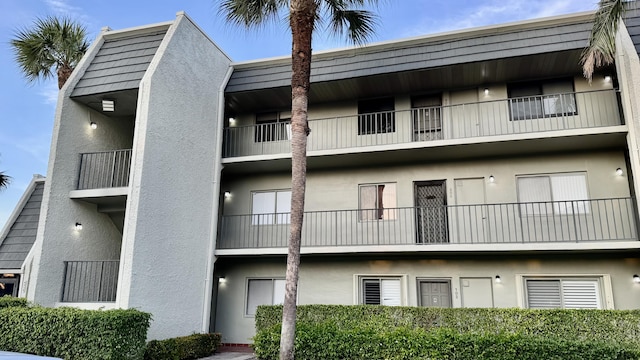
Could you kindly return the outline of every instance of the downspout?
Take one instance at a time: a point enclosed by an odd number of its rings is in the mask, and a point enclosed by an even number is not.
[[[213,284],[214,286],[213,272],[216,259],[214,253],[216,244],[218,221],[218,215],[220,199],[220,183],[222,167],[222,147],[224,124],[224,114],[225,102],[224,91],[229,80],[234,70],[233,66],[229,66],[227,73],[218,91],[218,115],[217,119],[219,127],[215,144],[217,151],[213,166],[214,168],[212,211],[210,233],[210,241],[208,253],[207,272],[205,278],[205,289],[203,306],[202,333],[208,333],[210,326],[211,307]]]

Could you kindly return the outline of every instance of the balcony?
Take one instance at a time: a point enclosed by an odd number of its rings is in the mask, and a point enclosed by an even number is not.
[[[100,152],[86,153],[81,154],[81,161],[77,189],[79,190],[109,188],[126,187],[128,186],[132,149],[126,149],[120,150]]]
[[[439,207],[428,207],[358,210],[313,211],[305,213],[302,234],[302,247],[307,249],[307,253],[315,252],[312,248],[334,248],[333,252],[350,252],[349,247],[359,248],[353,251],[375,251],[376,247],[393,251],[416,251],[495,250],[502,246],[506,249],[516,249],[520,248],[537,249],[552,248],[561,250],[573,247],[565,244],[605,243],[638,241],[633,198],[611,198],[593,200],[465,205],[451,205]],[[224,254],[227,249],[274,249],[286,247],[289,233],[289,214],[231,215],[222,217],[217,253]]]
[[[356,149],[360,151],[372,151],[387,146],[394,148],[410,148],[505,140],[504,136],[522,135],[516,138],[540,138],[539,133],[556,132],[559,137],[561,131],[600,128],[622,125],[616,90],[569,93],[460,104],[456,105],[418,108],[407,110],[310,120],[309,125],[312,130],[308,138],[307,150],[311,156],[328,153],[347,153]],[[229,160],[236,157],[271,155],[285,156],[290,153],[290,125],[287,121],[246,126],[229,127],[224,129],[223,157]]]
[[[106,302],[115,302],[117,289],[119,266],[119,261],[115,260],[111,261],[64,261],[65,270],[61,302],[66,303],[83,303]]]

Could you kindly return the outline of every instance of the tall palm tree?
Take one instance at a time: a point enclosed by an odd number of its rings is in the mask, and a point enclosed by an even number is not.
[[[581,61],[585,78],[591,81],[595,68],[608,65],[613,63],[616,49],[615,43],[615,39],[619,23],[623,18],[628,0],[599,0],[598,9],[594,17],[594,23],[587,48],[583,51]]]
[[[369,11],[352,9],[367,4],[375,5],[378,0],[221,0],[221,11],[229,22],[250,28],[261,25],[268,21],[277,19],[279,12],[288,7],[288,18],[292,36],[292,76],[291,80],[292,102],[291,110],[292,188],[290,229],[286,273],[286,280],[280,350],[280,360],[294,359],[294,348],[298,276],[306,183],[306,157],[307,137],[310,131],[307,120],[308,100],[312,50],[312,33],[325,15],[330,29],[339,35],[345,34],[350,41],[357,44],[364,43],[373,32],[376,17]]]
[[[52,70],[55,66],[59,90],[63,86],[88,48],[88,43],[86,39],[86,28],[66,17],[60,18],[51,16],[49,17],[36,19],[33,28],[17,30],[14,39],[11,39],[10,43],[14,51],[15,59],[25,77],[30,81],[34,81],[40,78],[46,79],[54,77]]]

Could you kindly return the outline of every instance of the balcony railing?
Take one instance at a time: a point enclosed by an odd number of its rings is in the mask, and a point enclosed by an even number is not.
[[[101,152],[85,153],[81,154],[81,160],[77,190],[122,187],[128,186],[132,149],[119,150]]]
[[[637,240],[637,234],[633,198],[612,198],[593,200],[465,205],[451,205],[438,207],[397,208],[365,210],[312,211],[305,213],[302,234],[302,247],[361,246],[376,245],[481,244],[534,243],[567,242],[614,241]],[[234,215],[222,217],[218,249],[273,248],[287,247],[289,214],[261,214],[257,215]]]
[[[308,138],[307,150],[315,151],[353,148],[371,146],[470,138],[600,127],[622,124],[616,90],[571,93],[526,97],[406,110],[309,120],[311,131]],[[223,157],[229,157],[290,153],[291,128],[289,122],[279,122],[246,126],[229,127],[224,129]]]
[[[115,260],[111,261],[64,261],[65,270],[62,297],[61,302],[115,302],[117,287],[119,267],[119,261]]]

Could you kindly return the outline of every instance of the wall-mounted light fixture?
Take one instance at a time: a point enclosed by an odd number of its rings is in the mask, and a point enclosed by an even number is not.
[[[604,81],[607,82],[611,82],[612,79],[611,76],[607,75],[604,77]]]
[[[227,120],[229,121],[229,125],[232,126],[236,124],[236,119],[233,117],[231,117]]]
[[[621,176],[625,173],[624,172],[621,168],[617,168],[616,171],[616,175]]]
[[[111,112],[115,111],[115,101],[113,100],[102,99],[102,108],[103,112]]]
[[[489,95],[489,88],[487,87],[485,88],[484,89],[484,95]]]
[[[76,222],[74,226],[74,229],[78,231],[82,230],[83,227],[81,223]]]
[[[633,282],[636,283],[640,283],[640,276],[638,274],[634,274],[633,277]]]
[[[91,129],[97,129],[98,125],[97,127],[97,123],[93,122],[89,122],[91,123],[89,124]]]
[[[498,275],[496,275],[495,278],[495,283],[501,283],[502,281],[500,276]]]
[[[224,194],[225,199],[227,199],[231,198],[232,195],[230,191],[225,191]]]
[[[219,283],[222,284],[226,283],[226,278],[224,276],[220,276],[219,279]]]
[[[490,175],[489,178],[489,182],[491,183],[495,183],[495,177],[492,175]]]

